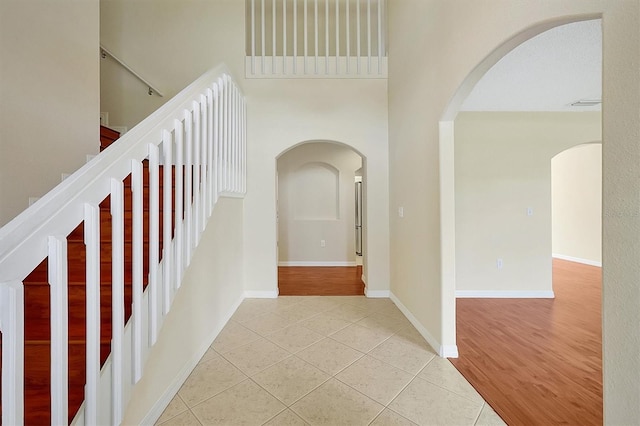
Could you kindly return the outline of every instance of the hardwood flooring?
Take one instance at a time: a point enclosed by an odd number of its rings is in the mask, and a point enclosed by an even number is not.
[[[582,425],[601,425],[603,420],[602,382],[601,281],[601,268],[553,259],[553,286],[556,299],[457,299],[457,339],[459,358],[450,360],[454,365],[503,419],[508,425],[544,425],[559,424]]]
[[[280,295],[318,295],[323,296],[354,295],[364,295],[364,284],[361,279],[362,273],[362,266],[355,267],[278,267],[278,283]]]

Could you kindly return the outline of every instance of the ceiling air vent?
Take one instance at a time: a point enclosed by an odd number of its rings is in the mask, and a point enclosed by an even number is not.
[[[602,99],[583,99],[572,103],[571,102],[571,106],[578,107],[587,107],[600,105],[602,103]]]

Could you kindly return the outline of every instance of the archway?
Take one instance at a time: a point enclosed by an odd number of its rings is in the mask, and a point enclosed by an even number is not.
[[[442,338],[444,349],[444,356],[451,357],[457,357],[458,353],[456,344],[456,262],[455,175],[455,119],[459,112],[464,101],[478,82],[485,74],[493,66],[505,55],[524,42],[552,28],[575,22],[597,19],[602,15],[587,15],[563,17],[534,25],[513,36],[495,49],[468,74],[451,98],[441,117],[439,124],[439,155],[440,177],[440,229],[442,277],[441,281],[442,307]]]
[[[365,237],[367,232],[365,198],[356,196],[359,189],[364,189],[361,194],[366,196],[365,157],[351,146],[333,141],[316,140],[299,143],[281,153],[277,158],[277,187],[276,191],[278,258],[278,275],[279,295],[365,295],[364,286],[366,279],[366,253],[364,241],[357,241],[358,231]]]
[[[456,240],[452,247],[452,285],[457,290],[463,281],[467,286],[471,275],[476,281],[480,275],[470,260],[461,258],[461,253],[471,253],[483,255],[483,251],[502,250],[511,257],[519,270],[513,275],[505,274],[509,262],[505,256],[504,271],[501,256],[492,253],[480,261],[481,266],[493,265],[492,271],[486,268],[483,272],[492,278],[478,287],[493,285],[492,291],[469,291],[466,297],[517,298],[513,301],[478,300],[474,301],[458,301],[459,315],[460,348],[466,355],[453,363],[469,379],[473,375],[468,366],[472,346],[467,342],[478,341],[477,347],[492,347],[505,353],[511,350],[509,358],[521,365],[532,364],[530,356],[546,344],[544,338],[536,339],[555,327],[552,316],[546,315],[553,307],[553,301],[541,299],[555,297],[551,286],[551,179],[550,160],[559,150],[601,137],[600,114],[594,113],[594,134],[587,136],[577,130],[586,123],[578,123],[572,131],[564,132],[569,126],[562,119],[556,122],[549,117],[528,113],[502,118],[499,113],[489,119],[485,116],[473,123],[473,117],[458,114],[450,120],[448,129],[441,121],[441,146],[443,133],[450,131],[450,152],[453,160],[452,209],[455,213],[450,236]],[[465,208],[470,209],[469,197],[459,200],[460,173],[455,169],[459,167],[459,141],[465,133],[478,143],[466,153],[467,158],[474,157],[476,175],[465,182],[467,194],[480,194],[484,197],[462,221],[456,203],[466,202]],[[484,241],[475,241],[475,248],[466,240],[461,248],[462,233],[467,232],[474,213],[486,211],[486,207],[495,207],[487,215],[496,221],[481,224]],[[596,342],[596,347],[583,345],[582,352],[590,360],[595,360],[591,366],[596,374],[601,367],[597,361],[600,350],[597,337],[599,328],[582,341],[576,336],[576,343],[567,343],[567,348],[574,348],[576,344]],[[487,368],[484,382],[500,388],[507,388],[511,385],[491,368]],[[549,401],[539,392],[530,389],[526,396],[527,402],[543,407]],[[489,351],[479,350],[480,357],[493,360],[507,369],[513,368],[509,363]],[[486,126],[486,121],[491,121],[487,139],[478,131],[479,123]],[[504,345],[494,339],[490,332],[483,333],[493,328],[500,330]],[[548,381],[559,389],[566,389],[562,376],[558,374],[558,379]],[[601,404],[596,394],[587,406],[594,407],[596,417]],[[517,406],[521,406],[522,392],[514,392],[510,400]],[[470,379],[485,397],[500,399]],[[577,331],[576,323],[565,317],[567,329]],[[546,374],[531,367],[532,377],[540,377]],[[470,335],[470,317],[479,332]],[[550,358],[541,357],[540,365],[551,365]],[[527,327],[534,317],[537,333]],[[510,143],[517,142],[521,146],[510,151]],[[458,122],[462,119],[472,124],[466,128]],[[595,322],[600,325],[599,303]],[[524,301],[519,298],[537,298],[536,302]],[[452,307],[455,316],[455,299],[451,299]],[[505,326],[491,327],[492,321]],[[548,353],[556,355],[554,349],[548,347]],[[474,165],[468,160],[463,166]],[[483,152],[478,151],[478,145],[482,145]],[[527,336],[520,341],[516,336]],[[519,288],[513,283],[524,284]],[[457,267],[464,262],[464,268]],[[475,308],[474,315],[468,315]]]
[[[552,254],[554,258],[595,266],[602,267],[602,142],[594,142],[579,145],[569,148],[555,155],[551,160],[552,224]]]

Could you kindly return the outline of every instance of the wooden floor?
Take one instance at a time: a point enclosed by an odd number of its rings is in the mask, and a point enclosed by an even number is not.
[[[602,380],[601,286],[601,269],[567,261],[553,260],[553,287],[556,299],[457,299],[457,341],[460,358],[451,360],[456,367],[505,421],[508,425],[544,425],[559,424],[582,425],[599,425],[603,423]]]
[[[278,282],[280,295],[320,295],[324,296],[353,295],[364,295],[364,284],[361,279],[362,273],[362,266],[355,267],[278,267]]]

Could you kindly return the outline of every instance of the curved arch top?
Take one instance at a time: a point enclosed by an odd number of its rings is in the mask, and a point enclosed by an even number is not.
[[[510,37],[492,51],[481,61],[476,65],[461,83],[449,101],[441,117],[441,121],[450,121],[454,120],[464,101],[469,95],[475,86],[489,70],[499,61],[510,52],[518,46],[538,35],[556,27],[572,23],[602,18],[602,13],[596,14],[573,15],[555,18],[534,24]]]
[[[288,152],[300,146],[312,143],[327,143],[331,144],[340,145],[350,149],[359,155],[364,160],[366,159],[366,155],[364,155],[361,151],[357,149],[352,145],[348,143],[335,140],[317,139],[313,139],[311,140],[306,140],[298,142],[286,148],[276,155],[276,159],[278,159]]]

